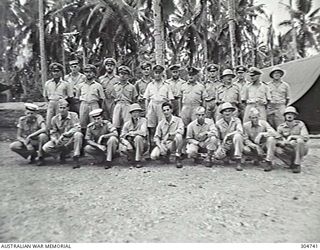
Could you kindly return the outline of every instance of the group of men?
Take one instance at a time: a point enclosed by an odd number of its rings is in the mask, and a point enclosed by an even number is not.
[[[187,67],[187,80],[180,78],[182,68],[178,65],[169,66],[171,78],[165,79],[166,68],[146,62],[141,64],[142,78],[133,84],[129,81],[132,76],[130,68],[122,65],[117,68],[117,62],[112,58],[106,58],[103,63],[105,70],[104,75],[97,77],[97,68],[93,65],[85,65],[83,69],[84,74],[80,73],[79,61],[75,60],[69,62],[71,73],[63,77],[63,66],[57,63],[50,64],[52,79],[46,82],[43,95],[48,101],[46,124],[42,116],[38,114],[38,106],[30,103],[26,103],[26,115],[19,120],[17,141],[11,144],[10,148],[26,158],[30,157],[30,162],[44,165],[46,156],[60,156],[60,161],[65,162],[67,155],[73,150],[74,169],[80,167],[79,157],[84,154],[92,155],[98,164],[110,168],[116,152],[124,154],[135,167],[142,167],[142,159],[147,158],[153,160],[161,158],[164,162],[169,162],[171,154],[175,154],[176,167],[181,168],[183,157],[193,158],[197,162],[211,168],[215,160],[223,160],[226,164],[230,158],[236,162],[236,170],[242,171],[243,155],[253,156],[257,164],[262,163],[266,172],[272,170],[274,156],[279,157],[291,167],[294,173],[300,173],[302,159],[307,153],[308,130],[303,122],[295,119],[298,113],[294,107],[288,106],[290,93],[290,85],[281,79],[285,73],[281,68],[277,67],[270,72],[271,82],[265,83],[260,80],[262,73],[258,68],[252,67],[248,70],[243,66],[238,66],[235,70],[225,69],[220,76],[220,66],[213,64],[208,65],[204,70],[206,81],[200,75],[200,69],[193,67]]]

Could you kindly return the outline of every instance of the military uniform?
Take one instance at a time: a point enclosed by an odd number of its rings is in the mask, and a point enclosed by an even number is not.
[[[48,137],[46,133],[41,133],[38,135],[33,137],[25,144],[25,140],[28,136],[41,129],[43,124],[45,123],[44,118],[40,114],[36,114],[35,118],[30,119],[26,116],[19,117],[19,121],[17,126],[20,131],[19,139],[10,144],[10,148],[12,151],[17,153],[26,159],[30,156],[36,158],[38,150],[38,157],[43,157],[43,153],[42,146],[48,141]]]
[[[156,129],[155,136],[153,137],[159,139],[161,143],[165,150],[166,151],[163,151],[157,146],[152,150],[151,155],[151,159],[157,159],[161,156],[165,156],[176,150],[176,155],[180,155],[183,144],[184,124],[181,118],[174,116],[173,115],[170,122],[169,122],[164,118],[161,120]]]
[[[67,117],[63,118],[60,113],[52,118],[50,135],[52,139],[43,146],[43,151],[51,155],[55,155],[59,154],[64,156],[74,149],[73,156],[75,157],[79,157],[82,146],[83,134],[79,131],[81,131],[79,120],[77,113],[68,111]]]
[[[78,73],[74,75],[75,74],[70,73],[64,77],[65,81],[69,82],[70,87],[72,88],[74,97],[76,97],[77,93],[81,83],[84,82],[85,82],[86,78],[85,75],[79,72]],[[70,111],[74,112],[79,113],[80,106],[80,102],[77,98],[73,98],[70,104]]]
[[[217,108],[216,101],[216,97],[217,87],[222,84],[220,80],[217,78],[213,79],[208,79],[206,83],[205,84],[205,88],[208,96],[205,99],[205,104],[207,116],[208,118],[215,119],[216,109]]]
[[[84,147],[85,152],[91,155],[100,162],[105,160],[105,156],[107,161],[107,162],[111,162],[114,154],[116,151],[118,145],[118,141],[117,137],[118,135],[117,130],[112,124],[112,123],[106,120],[103,120],[101,125],[94,122],[93,122],[88,125],[85,138],[88,144]],[[106,146],[106,152],[107,156],[106,156],[104,151],[103,151],[99,148],[93,145],[90,145],[90,141]],[[100,137],[107,134],[111,134],[111,136],[107,139],[103,139],[99,141]]]
[[[90,119],[89,114],[92,110],[97,109],[99,108],[99,104],[100,100],[104,100],[105,99],[105,95],[102,87],[101,84],[93,80],[94,81],[88,82],[87,80],[81,84],[80,85],[78,89],[77,96],[81,102],[80,107],[80,120],[81,128],[86,128],[89,123]]]
[[[143,109],[144,115],[145,117],[145,114],[146,110],[144,97],[143,97],[146,90],[147,86],[152,80],[151,78],[148,80],[147,80],[143,78],[139,80],[135,83],[135,85],[138,95],[138,102],[142,109]]]
[[[244,154],[253,155],[258,156],[259,158],[263,157],[263,154],[266,153],[266,161],[271,162],[274,160],[274,155],[275,151],[276,141],[275,137],[277,136],[276,131],[272,128],[268,122],[263,120],[259,120],[258,125],[254,126],[251,121],[249,121],[243,124],[244,134],[244,146],[243,150]]]
[[[216,150],[218,145],[218,141],[217,136],[218,138],[217,130],[214,123],[212,119],[206,118],[205,119],[203,124],[199,124],[198,120],[197,119],[190,123],[187,128],[187,132],[186,136],[187,144],[186,151],[188,155],[189,158],[197,158],[199,149],[204,149],[208,151],[214,151]]]
[[[277,131],[281,136],[280,140],[277,144],[276,153],[278,157],[286,162],[289,161],[289,165],[295,165],[300,166],[303,158],[308,152],[308,147],[306,143],[309,139],[309,134],[304,122],[298,120],[294,120],[291,128],[286,121],[278,126]],[[289,136],[297,136],[297,138],[290,139]]]
[[[120,137],[120,141],[119,150],[124,153],[127,154],[134,153],[134,160],[137,161],[141,161],[143,153],[145,152],[148,147],[147,142],[147,135],[148,131],[147,126],[147,122],[146,118],[140,117],[135,124],[132,118],[124,124]]]
[[[146,117],[148,121],[148,127],[152,127],[150,128],[156,127],[158,123],[162,120],[163,116],[162,108],[161,105],[165,102],[173,100],[174,98],[171,88],[169,84],[163,80],[160,83],[153,81],[149,83],[144,94],[144,98],[149,101],[147,109],[147,112]]]

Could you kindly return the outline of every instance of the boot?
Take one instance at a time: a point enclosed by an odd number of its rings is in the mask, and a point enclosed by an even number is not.
[[[105,169],[110,169],[112,166],[111,161],[106,161],[105,164]]]
[[[44,166],[45,164],[45,162],[43,157],[39,157],[38,159],[37,166]]]
[[[241,163],[241,159],[236,159],[236,170],[238,171],[242,171],[243,169]]]
[[[182,168],[183,166],[181,160],[181,156],[176,156],[176,167],[178,168]]]
[[[208,155],[204,161],[204,165],[209,168],[213,167],[212,166],[212,156],[210,155]]]
[[[73,156],[74,166],[73,164],[73,169],[75,169],[80,168],[79,157],[80,156]]]
[[[295,164],[293,164],[292,167],[292,172],[295,173],[300,173],[301,171],[301,165]]]
[[[265,164],[264,171],[267,172],[271,171],[272,169],[272,162],[270,161],[266,161]]]
[[[142,168],[143,167],[140,161],[135,161],[134,167],[137,168]]]
[[[32,154],[30,157],[30,159],[28,163],[28,164],[32,164],[36,163],[36,159],[37,155],[36,154]]]

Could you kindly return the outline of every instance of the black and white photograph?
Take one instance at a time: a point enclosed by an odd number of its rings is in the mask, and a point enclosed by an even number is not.
[[[27,248],[73,248],[73,243],[238,243],[232,247],[244,247],[243,243],[294,243],[295,249],[320,248],[320,1],[316,0],[0,0],[0,198],[0,248],[20,249]],[[27,243],[48,243],[39,246]]]

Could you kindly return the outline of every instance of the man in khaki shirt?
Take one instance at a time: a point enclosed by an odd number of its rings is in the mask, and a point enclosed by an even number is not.
[[[133,103],[130,107],[129,111],[131,115],[131,119],[124,124],[120,137],[119,151],[127,155],[129,162],[133,162],[134,167],[138,168],[142,167],[141,162],[143,154],[148,147],[147,142],[147,132],[148,134],[147,126],[147,122],[146,118],[140,116],[142,111],[143,111],[138,103]]]
[[[222,104],[226,102],[228,102],[232,104],[235,109],[234,116],[238,116],[238,108],[239,104],[241,101],[241,95],[240,90],[238,85],[232,83],[232,80],[235,76],[232,70],[231,69],[227,69],[225,70],[224,70],[221,76],[222,84],[221,84],[217,87],[216,94],[216,103],[218,107],[216,110],[216,114],[215,118],[216,122],[222,117],[220,110]]]
[[[236,109],[232,104],[227,102],[221,105],[220,109],[221,115],[222,113],[222,118],[216,122],[216,127],[218,131],[218,137],[220,141],[220,144],[214,155],[215,159],[220,160],[224,159],[228,156],[233,156],[237,163],[236,168],[237,171],[242,171],[241,160],[242,156],[243,144],[243,129],[242,124],[239,118],[234,117],[233,113]]]
[[[298,114],[297,110],[293,107],[289,105],[284,112],[285,122],[278,126],[277,131],[281,137],[277,142],[276,155],[282,160],[290,165],[293,173],[301,173],[301,165],[303,157],[308,154],[308,148],[307,143],[309,139],[309,134],[308,130],[303,122],[295,119]]]
[[[279,125],[285,121],[284,118],[283,113],[285,109],[289,102],[290,96],[290,88],[289,84],[283,81],[282,82],[282,78],[285,73],[281,68],[277,67],[273,68],[269,75],[272,80],[268,84],[269,90],[270,88],[270,102],[267,108],[267,119],[271,126],[272,126],[276,129]]]
[[[251,82],[244,88],[243,102],[246,106],[244,114],[243,122],[245,122],[249,121],[249,112],[253,107],[259,110],[260,114],[260,119],[265,120],[266,120],[267,116],[266,115],[266,108],[269,103],[271,98],[270,91],[268,85],[260,81],[260,77],[262,73],[262,71],[255,67],[251,67],[249,70],[249,75],[251,79]]]
[[[180,114],[181,108],[181,104],[180,100],[181,96],[181,87],[185,82],[184,80],[180,78],[180,72],[181,68],[180,65],[175,64],[175,65],[170,66],[169,69],[171,73],[172,77],[166,81],[170,86],[171,87],[174,98],[174,100],[172,100],[173,110],[173,115],[177,116]]]
[[[86,79],[80,85],[77,89],[77,95],[76,93],[77,98],[81,101],[80,108],[80,122],[84,135],[88,124],[89,124],[90,118],[89,114],[91,111],[100,107],[99,103],[100,103],[105,99],[105,95],[101,84],[95,81],[96,71],[96,66],[89,64],[84,67],[84,71]]]
[[[58,103],[59,107],[59,113],[53,117],[51,122],[50,141],[46,143],[43,147],[43,151],[48,154],[54,156],[60,155],[60,163],[65,163],[66,155],[73,150],[73,156],[74,164],[73,168],[79,168],[80,166],[79,162],[80,152],[82,147],[83,139],[83,135],[81,132],[81,128],[78,117],[77,113],[68,111],[70,106],[66,100],[61,99]]]
[[[112,95],[113,90],[116,83],[120,81],[118,75],[116,75],[116,63],[115,59],[111,58],[106,58],[103,63],[105,67],[106,73],[103,75],[99,77],[99,81],[101,84],[104,90],[105,96],[106,97],[103,101],[102,107],[104,114],[105,119],[112,121],[113,117],[113,112],[115,104],[114,102],[114,98]]]
[[[30,164],[36,163],[36,157],[39,156],[39,162],[43,161],[43,153],[42,146],[48,141],[48,137],[46,133],[46,129],[45,122],[43,118],[40,114],[36,114],[39,109],[37,105],[30,103],[25,103],[25,116],[20,117],[17,127],[18,127],[17,136],[17,141],[10,144],[10,149],[20,155],[26,159],[30,156]]]
[[[250,83],[246,79],[246,73],[248,70],[245,66],[241,65],[240,65],[235,68],[236,76],[233,82],[234,84],[238,85],[238,86],[240,90],[241,101],[242,101],[242,97],[243,97],[246,86]],[[241,102],[240,102],[238,107],[239,111],[239,116],[242,120],[243,119],[245,107],[242,102]]]
[[[274,158],[276,144],[276,140],[277,134],[276,132],[270,125],[267,121],[261,120],[259,119],[260,115],[258,110],[255,108],[251,108],[249,115],[250,121],[243,124],[244,134],[244,146],[243,150],[244,154],[255,156],[257,157],[256,163],[259,164],[263,160],[265,152],[266,154],[264,165],[264,171],[272,171],[272,165]]]
[[[198,82],[197,76],[200,70],[194,67],[189,67],[188,70],[188,81],[184,84],[181,87],[181,96],[182,108],[180,113],[180,117],[181,117],[186,127],[190,122],[191,122],[196,119],[195,110],[198,106],[203,106],[208,95],[204,86],[204,85]]]
[[[62,76],[63,72],[63,67],[61,64],[57,63],[52,63],[49,67],[52,77],[52,79],[48,80],[45,84],[44,88],[43,93],[44,98],[49,101],[48,105],[46,119],[47,124],[47,128],[48,132],[50,129],[50,125],[52,117],[58,113],[58,101],[61,99],[67,99],[73,97],[73,92],[72,87],[68,82],[63,80]]]
[[[146,111],[144,95],[146,89],[148,84],[152,81],[151,73],[152,71],[152,64],[149,62],[143,62],[140,67],[140,68],[142,72],[142,78],[135,83],[135,85],[138,95],[138,102],[139,104],[143,110],[143,111],[142,115],[145,116]]]
[[[205,166],[210,167],[212,166],[212,157],[214,152],[217,148],[218,144],[218,135],[217,130],[214,123],[212,119],[205,118],[205,107],[198,107],[195,111],[197,119],[190,123],[187,128],[186,141],[187,139],[186,153],[187,151],[188,158],[194,158],[196,163],[200,162],[199,161],[199,156],[198,154],[199,150],[205,151],[207,152],[207,156],[205,160]]]
[[[215,119],[216,107],[217,109],[216,100],[216,95],[217,87],[222,83],[219,77],[219,65],[213,64],[209,64],[206,69],[208,78],[205,84],[206,91],[208,95],[205,99],[206,114],[208,118]]]
[[[152,151],[150,155],[151,159],[155,160],[162,156],[165,162],[169,162],[169,158],[171,153],[175,151],[176,155],[176,167],[181,169],[182,165],[181,160],[181,155],[183,144],[184,125],[182,119],[178,117],[172,115],[173,110],[171,104],[166,102],[162,104],[162,107],[165,118],[161,120],[156,129],[156,132],[154,136],[154,140],[156,145]]]
[[[79,60],[75,59],[77,60],[73,60],[69,61],[69,66],[71,71],[70,73],[66,75],[64,79],[69,83],[73,91],[73,94],[74,96],[69,103],[70,103],[70,111],[75,112],[79,114],[80,102],[78,98],[76,97],[77,91],[81,83],[85,81],[86,79],[85,75],[81,73],[80,72],[80,67]]]
[[[103,109],[96,109],[92,111],[91,110],[90,115],[94,121],[88,125],[85,138],[87,143],[84,149],[85,152],[93,156],[96,161],[95,164],[100,165],[105,164],[105,169],[108,169],[112,167],[112,160],[118,146],[118,136],[117,129],[113,126],[111,122],[106,120],[103,120],[102,115]]]
[[[112,94],[113,98],[114,98],[115,104],[113,115],[113,124],[117,129],[119,135],[121,132],[121,128],[125,122],[127,122],[131,117],[129,111],[131,104],[136,102],[138,95],[136,88],[128,81],[131,74],[131,70],[126,66],[120,66],[118,70],[119,74],[119,82],[115,84]]]

